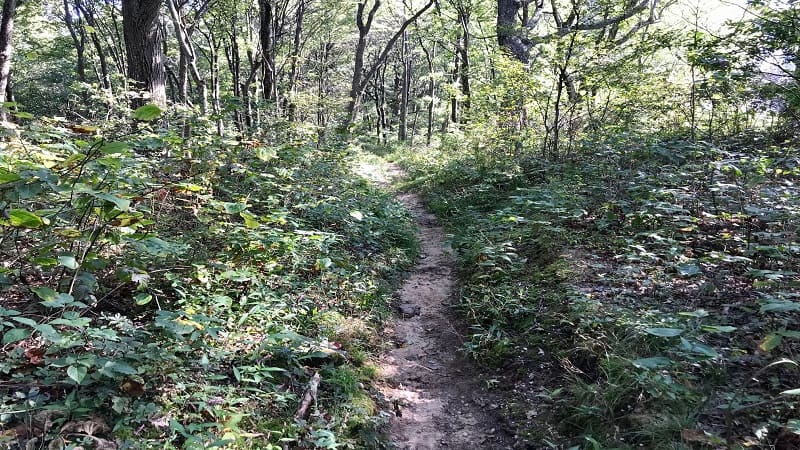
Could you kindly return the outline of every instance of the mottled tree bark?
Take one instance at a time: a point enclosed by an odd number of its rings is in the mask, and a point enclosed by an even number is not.
[[[295,28],[289,80],[289,95],[288,118],[291,122],[296,120],[297,105],[295,104],[296,88],[299,74],[300,62],[300,54],[302,41],[303,23],[306,5],[304,0],[298,0],[296,16],[295,17]]]
[[[275,11],[271,0],[259,0],[260,18],[260,39],[262,54],[264,74],[262,80],[263,89],[262,94],[264,99],[270,101],[277,101],[277,71],[275,59],[275,42],[274,23],[273,25]]]
[[[160,106],[166,106],[166,74],[162,49],[163,36],[158,21],[162,0],[122,0],[123,33],[126,49],[128,76],[135,84],[134,88],[149,92],[149,101]],[[143,99],[135,99],[132,106],[137,107],[147,102]]]
[[[5,0],[2,11],[2,18],[0,21],[0,104],[8,101],[8,86],[10,81],[10,77],[13,54],[13,36],[14,18],[17,6],[17,0]],[[0,121],[7,121],[6,108],[0,108]]]

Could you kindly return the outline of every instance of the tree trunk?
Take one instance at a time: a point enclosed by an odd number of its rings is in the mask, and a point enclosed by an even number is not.
[[[277,98],[277,73],[275,59],[274,39],[275,37],[273,24],[274,18],[274,10],[272,0],[259,0],[260,16],[260,40],[264,64],[263,66],[264,72],[262,81],[263,89],[262,95],[265,100],[276,102]]]
[[[149,92],[150,102],[162,107],[166,106],[166,74],[162,49],[163,36],[158,22],[161,0],[122,0],[123,32],[126,49],[128,76],[135,84],[134,89]],[[138,107],[147,102],[140,98],[133,101],[133,107]]]
[[[10,76],[13,53],[13,35],[14,17],[16,13],[17,0],[5,0],[2,11],[2,18],[0,21],[0,105],[8,100],[7,90],[10,80]],[[7,121],[6,107],[0,107],[0,121]]]
[[[357,118],[363,93],[368,83],[387,59],[397,40],[403,36],[407,28],[428,10],[434,4],[434,0],[429,0],[427,4],[409,18],[405,20],[398,30],[392,35],[368,70],[364,66],[364,54],[366,49],[367,37],[371,27],[374,16],[380,4],[380,0],[376,0],[368,14],[366,23],[364,20],[364,12],[366,5],[365,1],[358,3],[356,18],[359,36],[356,46],[354,68],[350,92],[350,101],[347,108],[348,116],[347,125],[354,123]]]
[[[204,78],[200,73],[198,68],[196,52],[194,48],[188,28],[184,22],[183,18],[178,10],[179,6],[175,0],[167,0],[167,6],[172,20],[173,26],[180,50],[181,60],[191,75],[199,90],[201,114],[205,116],[208,112],[208,101],[207,86]],[[185,73],[182,73],[183,78],[181,82],[185,82]],[[184,96],[184,101],[188,101],[188,96]]]
[[[400,122],[398,133],[398,140],[402,141],[406,141],[408,137],[408,107],[410,90],[412,63],[409,48],[409,42],[407,33],[403,33],[402,42],[403,74],[401,90],[399,114]]]
[[[86,72],[86,32],[79,17],[77,20],[73,16],[72,8],[68,0],[64,0],[64,20],[71,37],[76,50],[76,72],[77,80],[81,83],[87,83]],[[87,90],[83,86],[80,90],[82,101],[84,105],[88,104],[89,98]]]
[[[457,124],[459,122],[458,111],[458,99],[456,94],[452,93],[450,95],[450,120],[453,124]],[[453,83],[457,83],[460,71],[460,58],[457,50],[454,55],[454,66],[451,75]]]
[[[373,5],[368,14],[366,22],[364,20],[364,11],[366,7],[366,0],[358,3],[356,19],[359,35],[356,46],[354,60],[354,67],[353,76],[351,80],[350,101],[347,108],[350,124],[357,120],[364,88],[367,84],[363,82],[364,74],[364,56],[367,44],[367,36],[370,30],[375,15],[380,5],[380,0],[375,0]]]
[[[460,83],[463,99],[463,108],[469,111],[471,103],[471,91],[469,74],[470,70],[470,61],[469,54],[470,44],[469,23],[470,17],[468,11],[459,13],[459,21],[462,28],[462,36],[461,43],[457,49],[460,56],[461,64],[460,63],[459,74]]]
[[[105,90],[110,90],[112,87],[106,54],[105,52],[98,32],[89,33],[89,37],[98,59],[100,68],[98,79]],[[76,0],[75,5],[82,15],[87,25],[97,30],[98,26],[93,11],[86,7],[81,0]]]
[[[516,59],[524,63],[528,62],[530,49],[530,44],[521,37],[517,25],[517,19],[520,3],[518,0],[497,0],[497,37],[499,46],[507,51]]]
[[[435,57],[436,49],[436,42],[433,43],[433,47],[429,50],[422,44],[422,40],[420,39],[421,48],[425,54],[427,63],[429,77],[428,94],[429,98],[427,108],[427,119],[426,142],[430,146],[432,138],[434,123],[435,99],[435,89],[436,85],[434,75],[433,61]]]
[[[296,100],[296,87],[299,71],[299,63],[302,40],[303,23],[305,10],[305,0],[298,0],[297,10],[295,20],[295,30],[294,35],[293,50],[291,58],[291,63],[289,83],[289,91],[290,101],[288,107],[288,118],[291,122],[296,120],[297,109]]]

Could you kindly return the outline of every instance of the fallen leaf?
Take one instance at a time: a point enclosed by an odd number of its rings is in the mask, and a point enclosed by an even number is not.
[[[49,450],[61,450],[65,448],[66,446],[64,439],[60,437],[57,437],[50,441],[47,448]]]
[[[127,378],[120,384],[119,389],[130,396],[137,397],[144,395],[145,391],[145,386],[143,382],[129,377]]]
[[[24,354],[28,361],[32,365],[40,365],[43,361],[43,357],[45,353],[46,349],[43,345],[40,347],[31,347],[25,350]]]
[[[81,434],[85,434],[90,436],[94,436],[98,434],[104,434],[112,431],[106,423],[104,419],[98,416],[95,416],[87,420],[67,422],[61,429],[62,434],[76,433]]]
[[[681,434],[682,440],[689,443],[698,443],[708,445],[718,445],[725,444],[725,440],[701,430],[693,429],[682,429]]]
[[[72,131],[79,134],[94,134],[98,129],[98,127],[86,125],[73,125],[71,124],[66,126]]]

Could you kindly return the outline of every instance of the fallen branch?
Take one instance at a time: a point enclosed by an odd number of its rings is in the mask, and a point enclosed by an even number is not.
[[[316,403],[317,397],[317,391],[321,378],[318,372],[316,372],[309,382],[308,388],[305,393],[298,409],[294,416],[294,420],[305,419],[309,416],[311,405]]]

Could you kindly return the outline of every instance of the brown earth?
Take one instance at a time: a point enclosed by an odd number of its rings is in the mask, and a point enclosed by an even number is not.
[[[395,348],[387,350],[378,362],[380,369],[378,389],[391,406],[392,414],[390,434],[392,445],[401,450],[446,449],[499,449],[512,448],[512,439],[506,432],[500,414],[500,402],[489,389],[491,385],[480,374],[479,369],[458,351],[465,340],[459,330],[459,323],[449,305],[453,300],[456,283],[451,255],[445,246],[445,234],[433,215],[426,211],[419,196],[412,193],[403,193],[397,197],[412,213],[418,225],[422,257],[398,292],[398,316],[385,330]],[[390,176],[401,176],[402,172],[396,167],[390,167]]]

